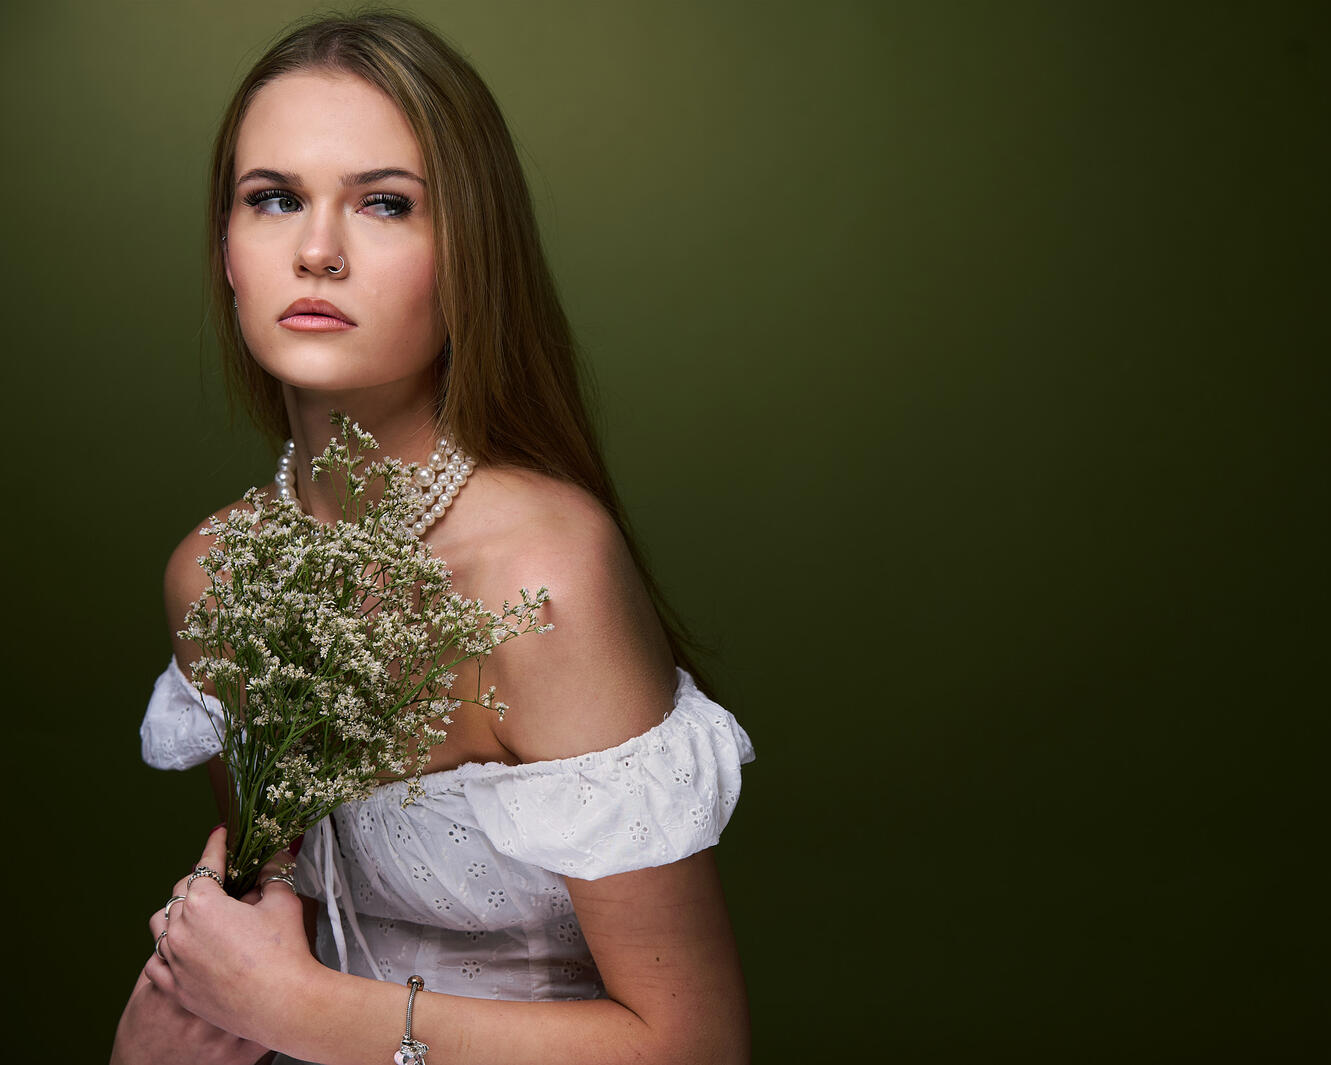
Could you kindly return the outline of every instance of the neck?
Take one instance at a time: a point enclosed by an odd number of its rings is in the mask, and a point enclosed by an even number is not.
[[[346,477],[321,473],[318,481],[310,480],[310,463],[341,430],[329,417],[330,410],[341,410],[377,439],[378,449],[358,452],[364,459],[358,473],[371,461],[391,457],[424,465],[437,442],[432,391],[415,380],[353,390],[318,391],[283,385],[294,448],[291,464],[296,476],[294,491],[305,511],[322,522],[331,524],[343,516],[342,501],[346,492]],[[377,498],[380,488],[377,484],[371,493]]]

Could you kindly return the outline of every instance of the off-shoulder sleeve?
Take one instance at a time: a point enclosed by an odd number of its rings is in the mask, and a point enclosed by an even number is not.
[[[214,696],[199,692],[184,674],[172,656],[167,668],[157,677],[140,730],[143,760],[151,766],[161,769],[185,769],[201,764],[222,749],[218,736],[224,726],[221,702]]]
[[[568,876],[590,879],[674,862],[715,844],[733,811],[740,792],[740,766],[755,759],[751,741],[732,714],[702,694],[687,671],[678,670],[675,708],[658,726],[611,749],[571,758],[512,766],[496,765],[468,775],[461,783],[477,824],[498,850],[521,861]]]

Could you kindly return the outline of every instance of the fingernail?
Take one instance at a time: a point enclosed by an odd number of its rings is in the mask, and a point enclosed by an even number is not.
[[[211,831],[215,832],[217,829],[225,827],[225,822],[223,822],[213,827]]]
[[[288,849],[293,857],[297,856],[303,844],[303,833],[294,839],[289,846]]]

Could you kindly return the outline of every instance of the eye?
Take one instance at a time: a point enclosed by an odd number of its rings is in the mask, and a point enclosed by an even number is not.
[[[414,201],[403,195],[392,193],[374,193],[366,196],[361,202],[361,210],[370,209],[370,213],[380,217],[400,217],[409,214],[415,205]]]
[[[242,200],[245,205],[256,208],[260,213],[269,214],[277,214],[294,213],[300,210],[300,204],[297,198],[290,193],[280,189],[267,189],[246,194]]]

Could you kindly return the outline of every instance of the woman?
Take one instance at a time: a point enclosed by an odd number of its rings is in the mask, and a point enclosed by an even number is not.
[[[745,1062],[748,1052],[747,1004],[734,943],[711,851],[739,793],[739,764],[753,757],[747,737],[729,714],[707,698],[628,537],[578,392],[569,332],[545,266],[522,174],[497,106],[470,66],[426,29],[403,16],[373,15],[315,22],[294,30],[259,61],[238,90],[216,140],[210,200],[211,257],[227,375],[273,441],[291,437],[290,482],[301,507],[326,522],[341,516],[336,481],[308,479],[309,462],[330,436],[329,410],[342,409],[377,437],[381,454],[424,463],[445,431],[470,458],[466,486],[417,527],[465,594],[496,604],[523,587],[549,586],[551,633],[505,643],[486,662],[485,675],[513,708],[503,719],[475,706],[455,713],[447,741],[432,752],[424,799],[403,810],[395,782],[321,823],[300,852],[294,879],[308,906],[280,882],[237,902],[209,875],[184,878],[149,922],[156,944],[119,1025],[113,1062],[255,1062],[271,1048],[278,1058],[338,1065],[403,1057],[409,976],[425,979],[412,998],[412,1036],[446,1062]],[[185,674],[201,649],[175,636],[174,658],[158,681],[143,728],[145,758],[178,768],[207,761],[217,748]],[[205,588],[196,531],[184,539],[166,566],[166,605],[172,633]],[[210,834],[199,865],[224,869],[225,830]],[[214,757],[209,764],[223,810],[228,784]],[[316,958],[305,929],[316,923]]]

